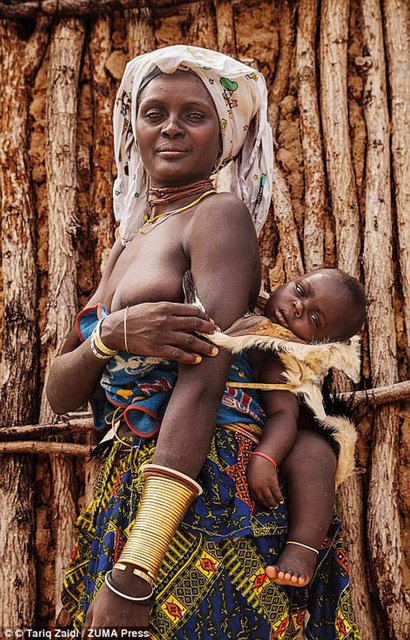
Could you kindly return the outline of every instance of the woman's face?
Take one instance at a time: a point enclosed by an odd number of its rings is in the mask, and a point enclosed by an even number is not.
[[[219,154],[219,121],[212,98],[199,78],[188,72],[178,71],[171,75],[162,74],[153,79],[143,90],[137,114],[136,130],[141,156],[153,187],[177,186],[208,178]]]

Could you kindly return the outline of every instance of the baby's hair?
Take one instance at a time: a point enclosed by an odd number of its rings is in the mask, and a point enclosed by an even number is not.
[[[364,324],[366,311],[367,303],[364,287],[360,281],[344,271],[340,269],[335,269],[335,271],[339,277],[341,282],[344,287],[347,294],[353,303],[357,313],[357,317],[352,319],[352,324],[350,332],[349,330],[350,335],[344,337],[343,339],[348,339],[358,332]]]

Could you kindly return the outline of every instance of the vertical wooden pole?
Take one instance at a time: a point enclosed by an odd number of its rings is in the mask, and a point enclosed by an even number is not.
[[[269,91],[269,103],[268,108],[269,120],[271,124],[274,138],[275,140],[280,108],[280,103],[286,95],[289,83],[289,71],[291,64],[294,35],[292,14],[289,2],[289,0],[279,0],[278,5],[277,12],[279,23],[279,54],[274,79]]]
[[[335,219],[337,266],[356,277],[360,277],[360,220],[353,166],[351,156],[348,116],[347,89],[347,50],[349,15],[349,0],[323,0],[321,7],[320,38],[320,83],[322,124],[326,155],[327,175],[333,213]],[[362,507],[364,497],[361,477],[355,476],[344,483],[340,489],[338,498],[348,551],[352,559],[350,566],[352,602],[358,627],[366,640],[375,640],[379,637],[373,620],[371,603],[366,576],[366,553],[365,528]]]
[[[366,291],[369,303],[368,322],[371,375],[373,386],[387,385],[397,381],[396,335],[393,299],[394,283],[393,267],[389,123],[382,19],[379,0],[362,0],[364,31],[364,44],[369,60],[366,70],[364,92],[366,97],[364,108],[368,138],[366,161],[364,264]],[[410,636],[410,621],[403,591],[403,579],[401,571],[402,549],[397,491],[397,477],[399,417],[395,405],[378,408],[374,421],[372,457],[368,506],[368,530],[370,554],[379,595],[391,637],[395,640],[404,640]]]
[[[112,114],[115,95],[115,86],[113,80],[107,71],[106,64],[112,50],[111,35],[111,18],[107,14],[96,17],[91,29],[89,42],[90,62],[90,71],[92,103],[92,114],[94,131],[92,151],[91,182],[90,191],[91,239],[94,249],[93,253],[94,261],[94,289],[98,285],[105,262],[114,241],[114,221],[112,195],[113,138],[112,123]]]
[[[403,295],[408,357],[410,362],[410,3],[406,0],[386,0],[383,4],[385,20],[385,29],[388,69],[388,77],[390,92],[390,104],[392,127],[392,136],[391,140],[394,177],[394,189],[396,206],[400,272]]]
[[[199,46],[211,49],[217,49],[218,45],[217,38],[217,29],[214,11],[214,7],[210,0],[205,0],[194,4],[190,7],[189,12],[191,25],[185,43],[192,45]]]
[[[37,275],[35,261],[35,217],[30,173],[27,154],[29,131],[29,104],[33,79],[41,64],[46,51],[49,23],[48,19],[38,19],[37,24],[0,21],[0,85],[2,93],[0,136],[1,245],[4,306],[0,393],[1,425],[8,426],[32,423],[37,419],[38,387]],[[27,455],[0,455],[0,582],[2,586],[0,613],[0,635],[7,629],[31,628],[35,620],[36,588],[34,548],[33,459]],[[33,27],[32,34],[26,32]]]
[[[359,213],[351,154],[348,119],[347,86],[347,50],[349,7],[349,0],[323,0],[321,12],[320,56],[321,62],[321,99],[322,121],[331,204],[336,225],[337,249],[337,262],[339,267],[346,270],[355,277],[359,276],[360,237],[359,232]]]
[[[298,238],[297,227],[288,186],[285,178],[278,164],[274,148],[273,184],[272,199],[275,222],[279,233],[279,242],[278,257],[282,262],[285,278],[290,279],[301,275],[304,271],[303,260]],[[280,109],[280,103],[287,94],[293,42],[293,22],[291,10],[288,0],[280,0],[277,13],[280,17],[279,38],[279,57],[275,77],[269,95],[269,117],[275,141]],[[271,283],[274,287],[281,282]]]
[[[156,48],[156,43],[154,31],[154,22],[152,12],[150,8],[146,7],[141,9],[129,10],[127,23],[128,29],[127,36],[129,59],[141,54],[152,51]]]
[[[114,242],[115,228],[112,197],[113,138],[112,121],[112,113],[115,96],[115,82],[105,68],[112,50],[111,32],[112,20],[109,15],[102,14],[98,16],[92,24],[89,41],[91,94],[92,98],[92,116],[94,131],[92,146],[92,157],[90,193],[90,236],[93,247],[94,277],[94,290],[98,285],[110,250]],[[85,504],[92,499],[94,486],[100,464],[99,460],[84,462]],[[93,444],[95,440],[94,434],[88,434],[87,439],[87,444]]]
[[[317,92],[316,59],[315,51],[318,5],[318,0],[300,0],[298,11],[296,51],[296,64],[298,88],[298,99],[300,115],[300,123],[304,165],[305,197],[304,228],[304,237],[303,248],[305,267],[307,271],[324,266],[324,227],[325,205],[325,178]]]
[[[237,55],[235,34],[233,13],[232,0],[214,0],[217,30],[217,39],[218,51],[234,57]]]
[[[77,311],[76,193],[77,189],[76,154],[77,98],[79,73],[85,33],[82,19],[68,18],[57,22],[52,34],[47,97],[47,145],[46,162],[49,215],[49,278],[47,326],[42,340],[48,345],[47,372],[54,357],[59,351],[74,321]],[[64,568],[68,560],[73,543],[76,508],[71,490],[74,476],[73,461],[55,454],[51,459],[53,478],[53,506],[55,522],[54,528],[56,557],[55,575],[56,579],[56,621],[62,609],[60,597]],[[41,412],[41,421],[52,422],[55,418],[44,395]]]

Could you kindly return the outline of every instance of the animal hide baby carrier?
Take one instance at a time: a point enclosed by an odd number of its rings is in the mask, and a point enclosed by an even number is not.
[[[333,439],[339,452],[336,474],[336,486],[340,485],[346,478],[354,472],[354,454],[357,435],[354,424],[346,417],[327,414],[323,402],[322,387],[324,379],[331,369],[340,370],[356,383],[360,380],[360,337],[356,336],[344,342],[309,343],[299,338],[286,328],[271,322],[268,318],[255,314],[250,314],[238,319],[225,333],[218,330],[206,337],[214,344],[236,354],[244,350],[256,348],[275,353],[280,359],[284,367],[283,377],[287,381],[282,384],[256,383],[229,383],[229,386],[266,390],[287,390],[301,398],[313,414],[319,430]],[[188,271],[184,276],[183,283],[186,301],[205,310],[197,295],[191,275]]]

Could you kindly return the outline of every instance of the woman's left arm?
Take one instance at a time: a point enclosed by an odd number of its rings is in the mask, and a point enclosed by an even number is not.
[[[259,251],[256,235],[250,215],[245,205],[231,194],[221,194],[206,201],[196,213],[186,250],[189,254],[193,279],[200,299],[206,311],[223,330],[227,328],[247,310],[253,281],[259,266]],[[217,357],[204,359],[201,364],[193,368],[185,365],[179,365],[177,382],[162,422],[154,459],[154,463],[175,469],[195,478],[203,465],[210,446],[218,408],[232,361],[232,354],[221,352]]]
[[[240,201],[229,194],[222,194],[217,197],[210,199],[196,212],[189,241],[185,248],[190,258],[192,275],[200,298],[207,312],[222,329],[229,327],[235,320],[246,312],[251,290],[253,278],[259,267],[259,253],[256,236],[248,210]],[[223,392],[232,357],[229,353],[220,352],[216,357],[206,358],[194,367],[178,364],[178,378],[162,422],[153,463],[179,471],[193,478],[197,476],[204,462],[209,449],[218,408]],[[130,625],[139,626],[148,620],[147,610],[135,603],[126,603],[112,593],[103,585],[87,613],[86,629],[92,626],[114,625],[125,618],[125,607],[130,605],[126,615]],[[112,576],[121,591],[142,598],[150,588],[144,578],[134,575],[130,567],[124,571],[114,567]],[[144,552],[150,556],[158,551],[155,539],[148,537],[149,544],[155,548],[145,548]]]

